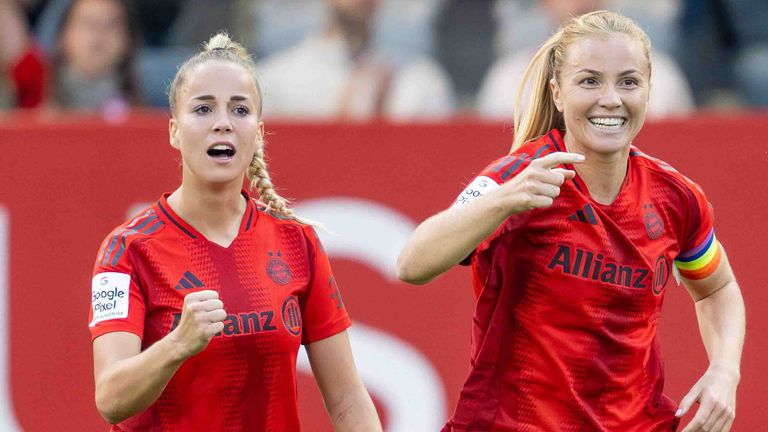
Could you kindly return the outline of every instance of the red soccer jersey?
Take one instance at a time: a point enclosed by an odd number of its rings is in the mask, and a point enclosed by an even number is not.
[[[712,263],[717,251],[711,210],[701,189],[664,162],[648,157],[632,146],[625,181],[615,202],[605,206],[591,199],[580,177],[566,181],[553,205],[509,217],[498,230],[478,246],[470,259],[477,302],[473,323],[471,367],[455,412],[443,431],[668,431],[676,429],[675,404],[663,394],[663,365],[656,334],[665,289],[671,284],[673,260],[696,261],[694,272]],[[457,206],[513,178],[534,159],[556,151],[566,151],[560,131],[555,131],[490,164],[457,199]]]
[[[293,221],[278,218],[243,192],[248,202],[238,235],[229,247],[223,247],[207,239],[172,211],[164,196],[141,215],[117,228],[103,242],[94,268],[90,330],[93,339],[110,332],[125,331],[140,336],[144,350],[166,335],[178,324],[185,294],[209,288],[218,292],[227,313],[224,330],[200,353],[186,360],[173,377],[157,401],[146,410],[112,427],[113,431],[299,431],[296,388],[296,359],[299,346],[329,337],[349,327],[350,322],[331,271],[328,259],[313,229]]]

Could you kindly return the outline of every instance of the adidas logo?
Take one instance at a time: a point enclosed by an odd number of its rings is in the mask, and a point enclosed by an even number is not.
[[[575,221],[577,220],[581,222],[588,223],[591,225],[598,225],[598,221],[591,204],[587,204],[581,209],[576,211],[575,213],[568,217],[568,221]]]
[[[194,287],[204,287],[204,284],[195,276],[190,272],[186,271],[175,287],[175,289],[179,290],[184,289],[190,289]]]

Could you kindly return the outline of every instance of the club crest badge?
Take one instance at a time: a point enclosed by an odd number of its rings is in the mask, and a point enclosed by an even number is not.
[[[664,224],[662,219],[658,212],[653,208],[653,204],[649,203],[643,205],[644,210],[644,222],[646,229],[649,238],[654,240],[658,238],[663,234],[664,228]]]
[[[275,252],[268,252],[269,258],[267,265],[267,273],[271,280],[277,284],[281,285],[285,285],[289,283],[291,279],[291,272],[289,267],[282,257],[280,250]]]

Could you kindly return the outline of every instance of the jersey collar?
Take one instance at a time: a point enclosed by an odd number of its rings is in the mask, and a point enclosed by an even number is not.
[[[544,136],[539,141],[549,143],[558,152],[568,152],[565,144],[563,132],[558,129],[552,129]],[[588,189],[585,183],[578,174],[570,181],[584,196],[589,196]],[[630,184],[631,176],[631,156],[627,162],[627,170],[622,187],[616,199],[618,200],[625,188]],[[563,164],[566,169],[575,171],[574,164]],[[630,153],[635,149],[631,147]],[[598,203],[598,205],[603,205]]]
[[[159,200],[155,203],[156,211],[160,217],[167,220],[184,234],[191,238],[197,238],[206,239],[203,235],[172,210],[166,199],[172,194],[169,192],[163,194]],[[256,210],[256,205],[246,189],[242,189],[241,194],[246,198],[246,208],[239,229],[240,233],[250,230],[255,224],[258,214]]]

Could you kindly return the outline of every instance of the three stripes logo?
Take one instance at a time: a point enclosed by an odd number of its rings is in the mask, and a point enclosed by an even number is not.
[[[116,266],[126,249],[130,239],[136,236],[153,234],[164,225],[163,221],[159,219],[153,209],[150,209],[142,215],[136,218],[124,228],[120,230],[111,238],[109,242],[104,244],[98,258],[102,266]]]
[[[189,289],[195,288],[195,287],[199,288],[204,287],[204,284],[195,276],[189,271],[186,271],[175,287],[176,290]]]
[[[592,225],[598,225],[598,221],[593,208],[591,204],[587,204],[581,209],[576,211],[575,213],[568,217],[569,221],[578,221]]]

